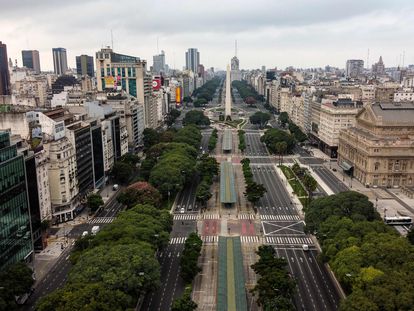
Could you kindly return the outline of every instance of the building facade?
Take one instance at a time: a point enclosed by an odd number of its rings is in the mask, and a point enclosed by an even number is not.
[[[357,179],[362,183],[368,187],[413,187],[414,173],[414,103],[408,103],[395,104],[385,103],[377,103],[375,104],[366,106],[357,114],[355,126],[341,132],[339,140],[339,149],[338,162],[344,170],[344,171]]]
[[[8,132],[0,132],[0,234],[0,270],[9,265],[23,260],[30,261],[33,250],[33,244],[31,234],[30,211],[29,209],[27,183],[25,169],[25,164],[23,155],[18,155],[16,145],[10,145],[10,136]]]
[[[364,66],[364,62],[363,60],[351,59],[352,60],[347,60],[346,65],[346,77],[349,78],[354,78],[352,79],[358,78],[359,75],[363,72]]]
[[[40,74],[41,71],[40,64],[39,52],[36,50],[23,50],[22,53],[22,58],[23,66],[33,70],[36,74]]]
[[[77,74],[80,76],[84,76],[88,75],[90,77],[94,77],[94,63],[93,58],[92,56],[84,55],[79,55],[81,56],[76,56],[76,66]]]
[[[153,65],[152,72],[157,75],[165,72],[165,53],[162,49],[161,54],[155,55],[153,57]]]
[[[66,49],[64,48],[53,48],[52,51],[53,55],[54,69],[54,73],[58,75],[62,75],[65,74],[68,68],[67,63],[67,58]]]
[[[200,54],[197,49],[198,48],[189,48],[187,52],[185,53],[186,63],[186,70],[190,70],[195,74],[197,74],[198,70],[198,66],[200,65]]]

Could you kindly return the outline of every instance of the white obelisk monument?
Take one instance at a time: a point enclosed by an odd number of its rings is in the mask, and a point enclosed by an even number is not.
[[[230,65],[227,65],[226,82],[226,94],[225,101],[225,120],[231,119],[231,82]]]

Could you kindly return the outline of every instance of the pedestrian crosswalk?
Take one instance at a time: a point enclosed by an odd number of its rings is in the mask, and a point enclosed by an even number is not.
[[[242,213],[238,215],[238,218],[241,219],[255,219],[255,215],[253,214],[246,214]]]
[[[173,219],[176,220],[197,220],[198,214],[178,214],[174,215]]]
[[[114,217],[96,217],[88,221],[89,224],[100,224],[109,223],[114,222],[112,221],[116,218]]]
[[[260,215],[260,219],[263,220],[278,220],[283,221],[296,220],[300,220],[300,217],[297,215]]]
[[[170,239],[170,244],[184,244],[187,238],[188,237],[174,237]]]
[[[201,217],[204,219],[220,219],[220,215],[218,214],[205,214]]]
[[[308,245],[313,244],[313,243],[312,239],[304,236],[305,237],[297,237],[271,236],[266,236],[265,238],[266,244],[271,244],[294,245],[301,244],[299,245],[308,244]]]
[[[205,243],[218,243],[218,236],[202,236],[201,238],[204,244]]]
[[[240,237],[241,239],[241,243],[259,243],[260,241],[260,240],[259,236],[242,236]]]

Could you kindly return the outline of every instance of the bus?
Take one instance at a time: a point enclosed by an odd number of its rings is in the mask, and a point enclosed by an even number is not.
[[[399,216],[401,217],[384,217],[384,222],[389,225],[405,225],[409,226],[413,224],[413,221],[411,217]]]

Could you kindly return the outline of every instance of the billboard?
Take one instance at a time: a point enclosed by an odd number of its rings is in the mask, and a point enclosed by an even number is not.
[[[105,88],[114,88],[115,84],[115,80],[113,76],[107,76],[103,79],[105,79]]]
[[[152,84],[153,88],[154,91],[158,91],[161,87],[161,78],[159,77],[155,77],[153,80]]]
[[[177,86],[175,90],[176,94],[176,103],[177,105],[181,104],[181,87],[179,87]]]

